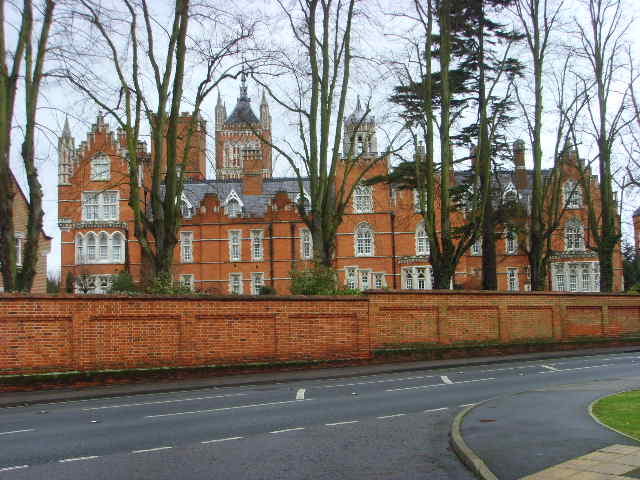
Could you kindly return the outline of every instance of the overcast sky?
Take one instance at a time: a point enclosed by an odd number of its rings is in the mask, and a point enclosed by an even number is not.
[[[415,34],[407,21],[389,14],[410,10],[410,0],[367,0],[363,4],[367,18],[358,23],[353,42],[358,53],[374,60],[358,60],[353,64],[348,113],[354,108],[357,95],[361,95],[364,101],[370,100],[373,113],[380,124],[378,135],[379,146],[383,149],[387,140],[397,129],[397,110],[387,100],[396,82],[392,73],[384,64],[390,59],[398,60],[403,54],[402,40],[398,36]],[[95,119],[98,109],[64,84],[49,80],[45,86],[38,120],[43,125],[37,141],[37,152],[42,183],[44,188],[45,231],[54,238],[48,264],[50,275],[60,271],[60,234],[57,224],[57,139],[67,115],[77,146],[83,140]],[[276,2],[271,0],[245,0],[234,4],[237,12],[259,17],[258,38],[263,44],[277,44],[285,47],[293,45],[287,23]],[[271,108],[274,138],[282,142],[286,140],[295,142],[293,120],[272,101]],[[21,133],[19,128],[22,107],[18,99],[15,133],[13,137],[13,167],[21,184],[26,185],[19,152]],[[202,114],[209,124],[208,157],[213,163],[214,107],[218,93],[214,93],[204,102]],[[219,90],[230,114],[234,106],[239,92],[239,81],[231,79],[225,82]],[[631,211],[640,204],[638,194],[626,196],[623,211],[623,228],[628,238],[631,230]],[[573,15],[578,11],[580,0],[566,0],[563,13],[566,29],[572,29]],[[250,78],[248,86],[255,113],[259,113],[261,90]],[[292,175],[292,171],[285,160],[275,156],[275,175]],[[514,140],[519,137],[526,138],[526,131],[522,122],[517,122],[509,132]],[[636,0],[621,0],[626,4],[629,18],[640,13],[640,6]],[[594,151],[586,144],[580,151],[581,156],[588,158]],[[291,84],[278,78],[279,92],[290,89]],[[552,149],[545,151],[546,163],[550,164]],[[639,42],[631,43],[637,59]],[[286,0],[292,10],[295,0]],[[526,53],[523,49],[521,60],[527,61]],[[189,73],[197,78],[197,67]],[[527,164],[531,163],[530,152],[527,150]],[[629,36],[630,43],[634,41],[632,29]],[[261,81],[269,81],[269,77],[263,76]],[[107,119],[113,128],[116,122]],[[220,2],[226,6],[232,2]]]

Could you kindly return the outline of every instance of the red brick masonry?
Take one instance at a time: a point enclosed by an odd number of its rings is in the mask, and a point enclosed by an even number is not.
[[[4,295],[0,297],[0,374],[172,366],[197,366],[264,361],[325,360],[368,358],[374,349],[420,344],[452,345],[473,342],[511,343],[532,340],[564,341],[584,337],[621,337],[640,336],[640,296],[617,294],[518,293],[379,291],[360,297],[259,297],[171,298],[96,296],[57,297]]]

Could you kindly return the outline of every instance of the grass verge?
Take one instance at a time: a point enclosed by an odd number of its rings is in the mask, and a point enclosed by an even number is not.
[[[635,390],[606,397],[598,401],[593,407],[593,414],[603,423],[640,441],[640,390]]]

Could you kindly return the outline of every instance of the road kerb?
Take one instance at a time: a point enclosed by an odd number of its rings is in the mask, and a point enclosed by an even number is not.
[[[467,445],[462,436],[461,429],[464,418],[471,410],[483,404],[488,400],[477,404],[468,406],[456,415],[452,423],[450,433],[450,444],[462,462],[479,478],[483,480],[498,480],[498,477],[493,473],[479,456]]]
[[[593,408],[596,403],[604,398],[611,396],[629,392],[633,390],[637,390],[637,388],[633,388],[620,391],[612,394],[608,394],[598,398],[590,403],[588,407],[588,412],[592,419],[597,423],[605,428],[630,439],[635,442],[639,441],[635,438],[612,427],[602,422],[597,418],[593,412]]]

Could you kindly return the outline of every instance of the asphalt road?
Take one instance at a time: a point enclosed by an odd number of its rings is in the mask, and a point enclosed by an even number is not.
[[[451,419],[463,406],[505,394],[602,379],[637,376],[640,353],[625,353],[410,372],[251,386],[216,388],[194,391],[132,396],[0,409],[0,479],[177,479],[181,480],[226,478],[241,479],[473,479],[449,449],[447,436]]]

